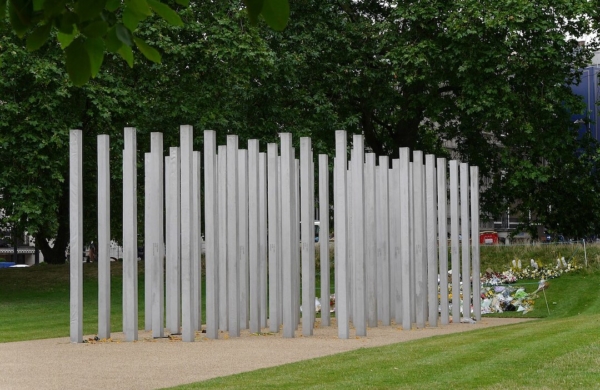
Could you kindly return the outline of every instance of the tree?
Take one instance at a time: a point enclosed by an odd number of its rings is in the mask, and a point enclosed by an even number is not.
[[[539,183],[550,180],[563,160],[574,161],[578,147],[577,136],[569,115],[582,111],[581,100],[571,92],[569,85],[579,82],[582,69],[598,46],[597,38],[581,47],[574,37],[590,34],[599,9],[590,1],[542,1],[534,4],[528,1],[443,1],[439,0],[378,2],[329,1],[303,0],[292,3],[290,23],[283,33],[263,32],[276,57],[277,69],[260,81],[264,88],[264,108],[256,114],[277,118],[278,126],[300,132],[314,131],[331,146],[333,130],[340,128],[364,134],[367,145],[378,154],[397,155],[400,146],[441,154],[444,143],[456,143],[456,156],[480,168],[485,191],[482,197],[484,210],[491,216],[497,216],[510,205],[524,215],[542,216],[548,197],[539,192]]]
[[[175,4],[170,5],[157,0],[0,0],[0,20],[4,22],[7,10],[12,30],[21,38],[26,37],[28,51],[35,51],[44,45],[51,36],[58,40],[66,55],[66,67],[73,84],[80,86],[99,73],[106,51],[118,54],[132,67],[134,59],[132,48],[134,45],[150,61],[161,63],[161,54],[138,35],[136,31],[140,23],[155,14],[162,18],[171,25],[181,27],[183,23],[178,12],[189,5],[190,0],[176,0]],[[270,27],[276,30],[281,30],[285,28],[289,14],[289,6],[287,0],[244,0],[251,21],[256,24],[259,16],[263,17]]]
[[[68,128],[83,128],[87,156],[95,156],[95,134],[112,134],[113,157],[120,155],[122,127],[135,126],[139,131],[139,152],[148,151],[147,134],[153,130],[165,132],[165,145],[176,145],[179,124],[193,124],[196,130],[215,129],[221,138],[230,133],[240,134],[243,139],[255,137],[274,142],[281,131],[293,132],[295,137],[311,135],[316,154],[333,150],[334,130],[341,129],[364,134],[368,145],[374,152],[395,156],[401,145],[441,154],[445,142],[457,142],[455,151],[463,160],[479,166],[487,187],[482,197],[485,210],[493,217],[511,206],[524,215],[533,215],[526,223],[546,222],[549,226],[568,226],[565,213],[587,222],[598,216],[595,205],[589,216],[572,210],[592,198],[597,185],[587,177],[596,171],[594,146],[583,149],[570,120],[570,113],[578,111],[581,103],[570,91],[569,84],[575,82],[596,44],[583,48],[567,36],[580,36],[591,30],[588,21],[597,10],[584,1],[546,1],[533,6],[528,1],[499,2],[466,0],[462,1],[376,2],[298,0],[292,4],[290,23],[284,32],[274,32],[265,26],[252,27],[239,1],[194,3],[178,11],[185,26],[177,28],[161,18],[151,16],[138,23],[135,35],[162,53],[160,64],[147,61],[137,50],[133,55],[140,65],[129,69],[116,53],[106,53],[101,71],[81,89],[74,86],[64,69],[61,49],[53,38],[39,50],[28,54],[5,23],[0,40],[0,164],[9,168],[0,173],[1,207],[10,211],[12,222],[40,237],[39,242],[55,239],[55,252],[45,257],[59,260],[66,244],[65,203]],[[94,159],[86,157],[86,214],[86,235],[95,232]],[[120,221],[120,163],[117,159],[112,165],[114,222]],[[585,195],[565,206],[564,198],[557,197],[557,179],[563,188],[585,185]],[[119,237],[119,223],[113,223],[112,236]],[[199,147],[203,137],[199,134],[194,143]]]
[[[68,129],[82,129],[84,133],[84,242],[95,240],[96,222],[96,134],[111,134],[111,236],[119,241],[121,236],[121,156],[123,126],[138,127],[138,174],[139,194],[143,194],[143,152],[149,150],[149,132],[155,131],[165,132],[165,145],[178,145],[178,128],[180,124],[192,124],[199,130],[207,128],[216,129],[222,138],[230,131],[248,137],[246,117],[251,108],[253,77],[272,65],[272,56],[255,28],[251,28],[240,3],[218,3],[199,6],[194,3],[180,12],[183,20],[191,21],[179,29],[158,18],[150,18],[140,23],[137,33],[164,53],[160,65],[137,57],[141,64],[131,69],[114,54],[107,54],[98,76],[82,87],[75,87],[65,72],[61,48],[53,41],[33,53],[27,52],[18,39],[0,26],[0,147],[0,208],[8,211],[2,222],[34,235],[46,261],[52,263],[64,262],[68,238]],[[140,199],[139,222],[143,221],[143,201]],[[200,145],[201,133],[197,132],[196,147]]]
[[[16,38],[4,30],[0,37],[0,74],[0,167],[0,208],[6,210],[8,215],[2,220],[2,224],[9,224],[20,232],[26,231],[35,237],[46,261],[51,263],[64,262],[68,234],[68,149],[69,129],[79,128],[83,130],[86,141],[84,152],[87,156],[95,155],[94,135],[103,132],[112,132],[125,124],[123,120],[127,113],[127,90],[121,89],[121,79],[128,70],[114,58],[108,58],[104,67],[112,71],[98,75],[95,81],[83,88],[74,87],[64,70],[61,50],[56,44],[50,45],[34,53],[27,53]],[[93,162],[89,158],[86,162],[86,188],[90,188],[95,176],[92,166]],[[91,208],[86,210],[85,218],[95,220],[95,212]],[[86,205],[95,195],[88,191],[86,195]]]

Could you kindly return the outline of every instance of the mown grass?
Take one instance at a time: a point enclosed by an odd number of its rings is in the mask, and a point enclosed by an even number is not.
[[[543,298],[538,299],[535,310],[526,316],[547,316],[542,319],[516,325],[432,338],[378,348],[366,349],[183,386],[180,389],[213,388],[397,388],[460,389],[468,388],[555,389],[600,388],[600,293],[600,247],[591,245],[587,250],[589,268],[551,280],[546,292],[551,312],[548,316]],[[43,265],[30,268],[0,270],[0,342],[69,336],[69,265]],[[513,258],[534,258],[544,264],[560,256],[570,259],[569,251],[577,248],[565,245],[558,247],[543,246],[513,247],[482,247],[482,266],[500,271],[507,267]],[[84,334],[95,334],[97,327],[97,264],[84,264]],[[112,331],[120,331],[122,322],[122,271],[119,263],[112,263]],[[144,295],[143,266],[139,263],[139,322],[143,328]],[[580,264],[584,263],[582,249],[571,256]],[[523,316],[511,312],[511,316]]]
[[[554,280],[547,293],[551,306],[550,317],[509,326],[476,330],[472,332],[435,337],[376,348],[361,349],[346,353],[180,386],[173,389],[262,389],[266,388],[289,389],[415,389],[419,388],[434,389],[495,389],[499,388],[520,389],[600,389],[600,338],[597,333],[600,326],[600,272],[579,271]]]
[[[0,270],[0,342],[27,340],[69,336],[70,307],[69,298],[69,265],[49,265],[45,264],[34,267],[7,269]],[[97,263],[84,263],[83,278],[83,334],[96,334],[98,327],[98,290]],[[114,261],[111,265],[111,331],[122,331],[122,264]],[[138,282],[139,326],[144,328],[144,264],[140,262],[138,269],[140,278]]]

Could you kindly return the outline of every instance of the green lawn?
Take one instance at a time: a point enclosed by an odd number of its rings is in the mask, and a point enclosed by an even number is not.
[[[367,348],[335,355],[177,387],[175,389],[261,389],[266,388],[289,389],[323,388],[356,389],[547,389],[600,389],[600,272],[581,271],[575,274],[568,274],[552,281],[547,293],[551,312],[547,318],[515,325],[478,330],[466,333],[435,337],[376,348]],[[545,305],[539,300],[533,313],[546,312]]]
[[[600,249],[593,247],[588,252],[590,268],[551,280],[547,293],[550,309],[549,316],[542,296],[527,317],[547,317],[518,325],[478,330],[464,334],[447,335],[377,348],[365,349],[307,361],[231,376],[179,387],[183,389],[212,388],[389,388],[465,389],[470,388],[494,389],[499,388],[546,389],[600,389]],[[69,336],[69,265],[42,265],[37,267],[0,270],[0,342]],[[97,327],[97,264],[84,264],[84,334],[95,334]],[[121,305],[122,275],[120,263],[112,263],[112,331],[120,331],[122,320]],[[482,248],[482,264],[493,264],[499,272],[513,259],[515,248],[489,248]],[[532,247],[529,252],[521,252],[520,259],[535,258],[547,263],[560,252],[577,248]],[[139,322],[143,328],[144,295],[143,263],[139,263]],[[540,251],[538,255],[531,255],[531,250]],[[503,315],[522,316],[514,312]]]
[[[69,265],[49,265],[45,264],[36,267],[7,269],[0,269],[0,342],[27,340],[69,336]],[[84,301],[83,330],[84,334],[96,334],[98,327],[98,292],[97,263],[84,263],[83,297]],[[122,331],[122,268],[120,262],[112,262],[111,267],[111,331]],[[139,322],[140,329],[144,327],[144,286],[143,263],[140,261],[138,269],[140,278],[138,282]]]

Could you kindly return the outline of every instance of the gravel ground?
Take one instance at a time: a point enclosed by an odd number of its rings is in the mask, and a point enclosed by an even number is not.
[[[201,333],[197,333],[196,343],[184,343],[177,337],[156,340],[151,338],[151,333],[140,331],[139,341],[131,343],[123,342],[123,333],[114,333],[109,341],[93,342],[93,334],[89,343],[71,344],[67,338],[5,343],[0,344],[0,389],[154,389],[200,381],[212,378],[324,356],[365,347],[374,347],[428,337],[516,323],[525,320],[504,318],[486,318],[475,324],[453,324],[432,328],[404,331],[395,326],[368,328],[367,337],[355,337],[352,330],[350,339],[344,340],[337,339],[337,327],[319,327],[318,322],[312,337],[302,337],[299,330],[294,339],[283,339],[281,334],[251,334],[244,330],[240,338],[229,338],[227,333],[222,333],[219,340],[209,340]]]

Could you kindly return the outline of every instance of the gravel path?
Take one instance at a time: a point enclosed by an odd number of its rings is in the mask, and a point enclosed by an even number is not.
[[[78,344],[70,344],[68,338],[51,339],[0,344],[0,389],[153,389],[200,381],[208,379],[347,351],[365,347],[373,347],[428,337],[516,323],[525,320],[504,318],[486,318],[476,324],[454,324],[432,328],[404,331],[395,326],[370,328],[367,337],[354,337],[352,331],[350,340],[337,339],[337,327],[316,327],[313,337],[301,337],[300,330],[294,339],[283,339],[280,334],[253,335],[246,331],[238,338],[228,338],[227,333],[222,333],[220,340],[208,340],[199,332],[195,343],[183,343],[179,338],[154,340],[149,332],[139,332],[139,342],[130,343],[122,342],[123,334],[114,332],[112,340],[102,342]]]

